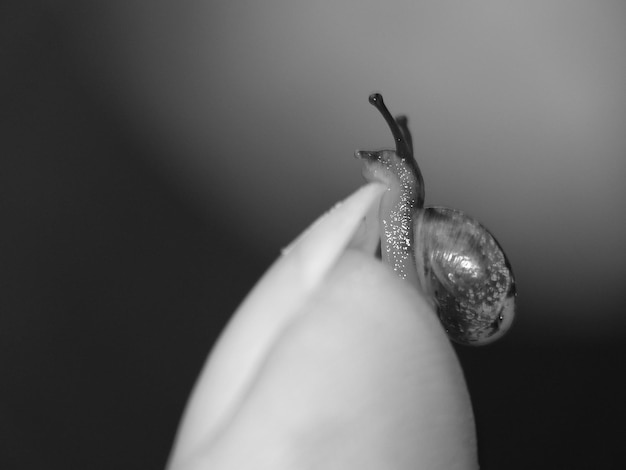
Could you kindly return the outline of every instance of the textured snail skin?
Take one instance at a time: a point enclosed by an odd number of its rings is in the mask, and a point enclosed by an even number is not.
[[[416,287],[420,286],[416,271],[413,244],[413,231],[412,222],[418,210],[417,202],[418,196],[417,190],[419,182],[416,174],[410,166],[392,150],[382,150],[380,151],[357,151],[355,156],[363,161],[363,174],[366,180],[373,182],[377,181],[385,183],[388,189],[381,199],[379,215],[381,242],[381,256],[385,263],[391,267],[401,279],[405,279]]]
[[[420,289],[430,298],[449,337],[459,343],[469,345],[485,345],[501,337],[511,326],[515,313],[516,286],[510,263],[501,247],[491,233],[477,221],[457,210],[440,207],[424,207],[424,188],[422,175],[412,153],[412,144],[405,117],[392,118],[379,95],[370,95],[370,103],[377,107],[389,124],[397,144],[397,150],[357,151],[354,155],[363,162],[363,174],[366,180],[384,182],[389,188],[381,200],[379,218],[379,229],[381,240],[381,257],[400,277]]]

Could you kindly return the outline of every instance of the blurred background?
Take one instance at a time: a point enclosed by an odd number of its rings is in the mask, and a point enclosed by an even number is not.
[[[626,416],[624,370],[626,319],[624,315],[626,154],[626,3],[616,0],[455,1],[451,0],[215,1],[5,1],[0,8],[0,97],[0,257],[0,468],[163,468],[189,390],[214,340],[242,298],[286,244],[317,216],[363,183],[353,151],[393,146],[385,121],[367,102],[369,92],[380,91],[394,114],[407,114],[426,183],[427,204],[461,208],[485,223],[504,246],[516,272],[519,294],[519,319],[505,341],[483,349],[458,348],[476,410],[482,468],[623,468],[622,436]]]

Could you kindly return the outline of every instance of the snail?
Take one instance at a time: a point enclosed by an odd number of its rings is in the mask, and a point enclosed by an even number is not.
[[[422,174],[414,158],[412,140],[406,116],[399,116],[394,119],[385,105],[380,94],[376,93],[369,96],[369,101],[382,114],[392,133],[396,143],[396,150],[356,151],[354,155],[363,162],[363,174],[367,181],[381,181],[389,187],[380,202],[379,223],[381,258],[398,276],[421,290],[430,300],[448,336],[455,342],[468,345],[484,345],[498,339],[509,329],[515,314],[516,286],[511,266],[503,250],[492,234],[479,222],[458,210],[441,207],[424,207],[425,193]]]

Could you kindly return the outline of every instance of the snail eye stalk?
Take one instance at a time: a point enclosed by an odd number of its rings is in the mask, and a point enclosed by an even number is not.
[[[394,119],[384,103],[382,95],[378,93],[374,93],[369,96],[369,102],[382,114],[390,129],[396,143],[396,152],[399,157],[413,160],[412,144],[409,130],[408,130],[406,117],[403,116],[399,118],[400,122]]]
[[[412,137],[410,131],[408,127],[408,119],[406,115],[401,115],[396,117],[396,122],[400,128],[409,151],[411,158],[414,158],[413,146],[412,141]]]

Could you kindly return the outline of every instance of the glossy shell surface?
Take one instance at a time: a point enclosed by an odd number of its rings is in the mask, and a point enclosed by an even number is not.
[[[487,229],[474,219],[457,210],[438,207],[427,207],[419,213],[415,220],[414,235],[416,268],[423,289],[434,301],[438,315],[449,336],[455,341],[465,344],[486,344],[502,336],[511,324],[514,315],[516,288],[510,265],[501,247]]]

